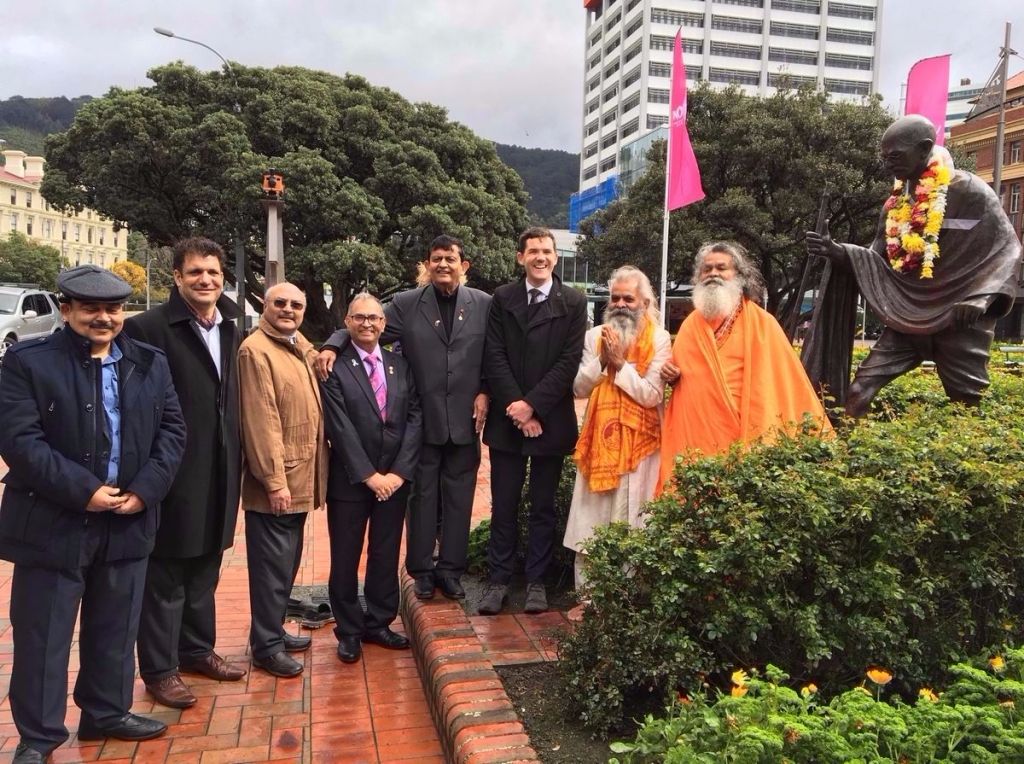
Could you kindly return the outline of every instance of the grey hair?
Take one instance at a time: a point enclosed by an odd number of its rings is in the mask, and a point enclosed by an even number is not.
[[[762,275],[753,263],[744,247],[735,241],[719,241],[707,243],[701,247],[695,258],[692,280],[694,286],[699,283],[701,269],[707,256],[713,253],[723,253],[730,256],[739,278],[743,286],[743,294],[750,300],[758,304],[763,304],[765,295],[765,287]]]
[[[649,278],[642,270],[631,265],[623,265],[614,270],[608,280],[609,293],[617,282],[632,281],[636,283],[641,298],[646,299],[648,303],[646,313],[648,320],[656,326],[661,326],[661,314]]]
[[[368,291],[364,291],[355,295],[348,304],[346,314],[350,314],[353,306],[357,301],[368,300],[374,301],[380,309],[382,314],[384,313],[383,305],[377,297]]]

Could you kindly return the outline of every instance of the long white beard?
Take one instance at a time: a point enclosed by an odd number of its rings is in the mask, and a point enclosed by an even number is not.
[[[694,306],[703,316],[708,321],[725,318],[733,314],[739,305],[743,295],[742,285],[737,279],[723,280],[712,279],[706,282],[695,285],[692,294],[692,299]]]
[[[636,337],[639,322],[638,315],[628,311],[627,312],[612,314],[607,317],[606,323],[617,332],[622,342],[623,347],[627,348],[631,347]]]

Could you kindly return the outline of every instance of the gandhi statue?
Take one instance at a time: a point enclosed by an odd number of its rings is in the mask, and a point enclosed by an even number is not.
[[[987,366],[996,321],[1013,307],[1022,248],[996,194],[979,176],[953,168],[948,152],[935,144],[935,126],[925,117],[909,115],[895,121],[883,134],[881,145],[882,165],[896,178],[892,193],[883,206],[875,241],[868,247],[833,242],[826,230],[805,234],[808,253],[830,258],[835,267],[852,269],[860,292],[886,327],[857,372],[845,401],[846,413],[854,417],[864,416],[873,398],[887,383],[927,360],[933,361],[948,398],[975,406],[989,383]]]

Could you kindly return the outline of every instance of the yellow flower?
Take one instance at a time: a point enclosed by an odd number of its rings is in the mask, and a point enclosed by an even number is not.
[[[928,688],[922,687],[919,691],[919,698],[933,702],[938,702],[938,695]]]
[[[816,685],[812,683],[809,683],[801,689],[801,695],[806,698],[813,694],[817,693],[818,689]]]
[[[923,252],[925,247],[925,241],[919,234],[913,233],[907,233],[902,238],[903,250],[908,253]]]
[[[998,673],[1003,671],[1005,668],[1005,662],[1001,655],[996,655],[989,659],[988,663],[992,670]]]
[[[732,697],[741,697],[745,696],[748,692],[749,688],[744,685],[736,685],[731,688],[731,693]]]
[[[749,681],[749,675],[742,669],[738,669],[732,673],[731,680],[733,684],[742,687],[747,685]]]
[[[884,668],[876,667],[870,667],[866,673],[867,677],[874,683],[883,686],[889,683],[892,679],[892,673]]]

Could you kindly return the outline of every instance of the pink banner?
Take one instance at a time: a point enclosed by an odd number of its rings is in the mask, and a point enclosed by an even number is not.
[[[683,59],[680,27],[675,38],[671,83],[668,152],[669,157],[666,201],[667,209],[671,211],[703,199],[705,195],[702,187],[699,168],[692,147],[686,124],[687,105],[686,74]]]
[[[925,116],[936,125],[936,145],[944,145],[944,131],[949,85],[949,74],[950,54],[920,60],[911,67],[908,77],[904,115],[916,114]]]

